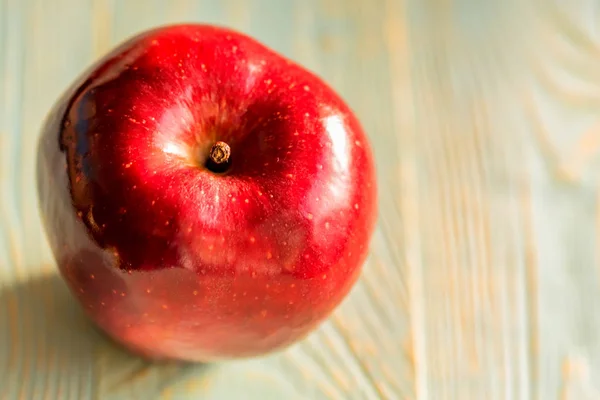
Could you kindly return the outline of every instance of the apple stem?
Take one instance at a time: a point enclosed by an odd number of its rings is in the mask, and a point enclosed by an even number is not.
[[[221,141],[217,141],[212,147],[210,151],[208,160],[206,165],[208,169],[214,172],[224,172],[228,168],[230,159],[231,151],[230,146],[226,143]]]

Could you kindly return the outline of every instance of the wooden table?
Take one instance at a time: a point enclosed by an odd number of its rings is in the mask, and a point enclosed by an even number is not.
[[[541,399],[600,400],[600,37],[597,1],[573,0],[562,8],[550,1],[322,0],[0,0],[0,399],[282,399]],[[376,153],[380,194],[380,219],[361,281],[335,315],[308,339],[285,352],[267,358],[210,366],[154,365],[126,353],[93,330],[57,275],[39,220],[34,181],[35,143],[43,117],[59,94],[89,64],[127,36],[151,26],[178,21],[202,21],[227,25],[248,33],[319,73],[345,97],[363,121]]]

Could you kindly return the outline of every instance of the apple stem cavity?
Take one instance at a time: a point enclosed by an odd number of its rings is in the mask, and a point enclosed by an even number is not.
[[[231,151],[230,146],[226,143],[221,141],[217,141],[211,148],[206,164],[206,168],[212,172],[219,173],[226,172],[230,165],[230,161]]]

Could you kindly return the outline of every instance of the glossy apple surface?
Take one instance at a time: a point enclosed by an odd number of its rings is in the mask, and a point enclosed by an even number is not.
[[[376,187],[373,160],[367,138],[353,113],[334,91],[318,77],[252,39],[234,31],[206,25],[179,25],[158,28],[138,35],[112,51],[75,82],[55,106],[44,125],[38,152],[38,190],[43,222],[60,272],[93,321],[104,331],[130,349],[147,357],[204,361],[255,356],[286,347],[304,337],[332,312],[356,281],[366,257],[376,218]],[[231,155],[223,169],[211,167],[211,151],[218,140],[228,144]]]

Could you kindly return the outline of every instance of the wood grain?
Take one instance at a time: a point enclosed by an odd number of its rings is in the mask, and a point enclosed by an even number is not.
[[[205,399],[539,399],[600,400],[600,316],[594,304],[600,304],[600,119],[600,33],[597,29],[598,5],[591,0],[562,3],[542,0],[492,2],[416,0],[128,0],[0,0],[0,399]],[[40,225],[34,182],[34,157],[38,132],[46,112],[65,87],[88,65],[126,37],[152,26],[183,21],[200,21],[230,26],[248,33],[322,75],[354,108],[370,136],[376,156],[380,191],[380,219],[363,276],[347,300],[322,327],[303,342],[282,353],[265,358],[215,365],[151,364],[125,352],[91,327],[59,278]]]

